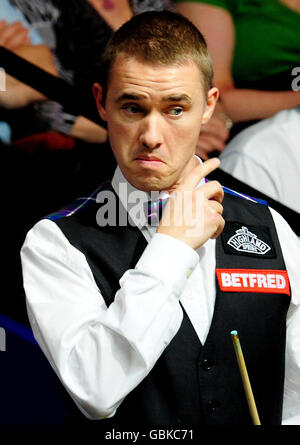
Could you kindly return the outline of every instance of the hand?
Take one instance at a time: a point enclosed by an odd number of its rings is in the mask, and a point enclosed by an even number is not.
[[[7,23],[5,20],[0,20],[0,45],[5,47],[7,49],[12,51],[19,47],[24,46],[30,45],[31,41],[28,34],[29,33],[29,29],[23,26],[22,22],[15,22],[11,24]]]
[[[201,164],[198,160],[196,165],[191,173],[185,180],[170,196],[170,198],[163,212],[157,232],[171,236],[187,244],[195,250],[199,248],[210,238],[217,238],[221,233],[224,227],[225,222],[222,216],[223,208],[221,204],[223,200],[224,194],[222,187],[217,181],[211,181],[196,189],[195,188],[201,179],[220,166],[220,161],[216,158],[212,158]]]
[[[222,152],[226,146],[226,142],[229,136],[229,131],[232,125],[230,119],[222,112],[215,112],[209,121],[201,127],[201,131],[196,149],[196,154],[205,160],[209,159],[209,155],[213,152],[217,151]]]

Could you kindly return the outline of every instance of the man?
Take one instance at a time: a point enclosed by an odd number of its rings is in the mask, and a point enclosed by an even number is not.
[[[36,339],[71,396],[83,414],[90,419],[106,419],[114,425],[198,425],[252,424],[229,332],[237,328],[241,339],[262,423],[277,424],[281,423],[282,393],[285,381],[285,420],[299,415],[299,355],[294,353],[299,337],[297,333],[300,311],[298,252],[297,239],[281,217],[262,203],[227,190],[225,196],[219,182],[206,182],[205,176],[219,165],[219,160],[211,159],[202,164],[194,155],[201,126],[211,117],[219,92],[211,87],[212,69],[203,37],[191,23],[179,15],[165,12],[152,12],[136,16],[117,31],[108,45],[104,59],[104,74],[101,84],[94,84],[94,93],[101,118],[106,121],[111,145],[118,167],[111,183],[103,186],[92,195],[41,221],[29,233],[22,250],[23,273],[29,316]],[[143,221],[141,208],[151,197],[149,218],[160,216],[155,210],[162,203],[162,218],[158,225]],[[287,370],[284,374],[286,312],[288,307]],[[292,287],[291,297],[288,276]]]

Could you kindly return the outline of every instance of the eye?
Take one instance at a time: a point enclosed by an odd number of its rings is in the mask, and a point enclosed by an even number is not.
[[[142,112],[141,106],[140,108],[139,106],[132,104],[124,104],[122,107],[122,109],[126,111],[129,114],[134,115]]]
[[[170,114],[172,116],[180,116],[182,114],[183,110],[181,107],[174,107],[168,110],[168,114]]]

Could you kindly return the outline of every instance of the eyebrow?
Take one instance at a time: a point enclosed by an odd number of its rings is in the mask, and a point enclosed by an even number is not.
[[[188,95],[184,94],[179,94],[181,95],[171,95],[164,98],[163,99],[164,102],[186,102],[191,103],[192,101],[190,97]]]
[[[117,98],[115,102],[118,103],[122,102],[124,100],[131,100],[138,101],[143,99],[142,95],[134,94],[125,93],[123,94]]]
[[[161,98],[163,102],[184,102],[191,103],[192,101],[190,97],[188,95],[184,94],[181,94],[177,95],[172,95]],[[124,93],[116,99],[115,103],[119,103],[125,100],[127,100],[140,101],[144,99],[144,96],[142,95],[130,93]]]

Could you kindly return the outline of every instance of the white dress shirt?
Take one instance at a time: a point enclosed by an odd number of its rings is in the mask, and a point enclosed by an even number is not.
[[[88,418],[99,419],[113,416],[123,399],[144,379],[179,329],[183,315],[179,300],[191,321],[203,345],[209,330],[213,314],[215,298],[215,240],[209,240],[197,251],[170,236],[157,233],[155,227],[147,226],[139,227],[148,242],[147,246],[133,270],[127,270],[120,280],[120,288],[116,294],[114,302],[107,308],[84,254],[71,245],[55,222],[46,219],[37,223],[28,233],[21,252],[25,292],[29,319],[36,339],[57,374],[80,409]],[[300,287],[299,240],[280,215],[271,209],[281,245],[292,288],[292,299],[287,320],[287,342],[283,424],[300,424]],[[127,183],[128,194],[135,190],[126,180],[118,167],[111,184],[117,193],[119,184]],[[120,195],[121,201],[128,198]]]
[[[277,201],[300,213],[300,197],[299,190],[300,160],[299,151],[300,129],[300,105],[296,108],[281,111],[273,116],[248,127],[239,133],[227,144],[226,149],[220,154],[221,168],[226,172]]]

